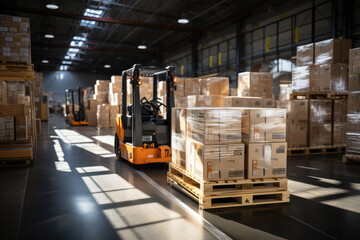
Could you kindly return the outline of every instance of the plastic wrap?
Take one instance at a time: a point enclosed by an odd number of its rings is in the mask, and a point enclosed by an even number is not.
[[[360,133],[360,114],[347,114],[347,116],[346,131],[349,133]]]
[[[346,120],[347,108],[347,101],[344,99],[335,99],[333,102],[333,133],[332,131],[333,146],[338,147],[340,147],[345,146],[346,142],[346,124],[347,118]]]
[[[266,109],[262,108],[246,109],[246,108],[242,110],[242,125],[241,129],[243,142],[249,143],[266,142],[286,142],[286,110],[279,108],[272,108]]]
[[[313,65],[314,59],[314,45],[315,44],[312,43],[308,44],[300,46],[297,47],[297,52],[296,65],[299,66],[306,66]]]
[[[355,48],[357,49],[350,49],[349,54],[349,73],[352,74],[360,74],[360,48]]]
[[[328,147],[332,145],[331,139],[332,131],[332,113],[331,115],[332,101],[330,100],[315,100],[311,99],[310,102],[310,144],[309,142],[310,147]]]
[[[246,159],[245,164],[247,171],[247,178],[251,179],[269,177],[286,177],[287,155],[287,142],[281,143],[252,143],[246,145]]]
[[[292,91],[295,92],[307,92],[309,91],[310,81],[310,67],[308,66],[303,66],[301,67],[297,67],[292,70]]]
[[[287,140],[289,148],[302,148],[308,146],[307,142],[308,124],[308,100],[289,100],[287,108],[288,112],[287,113]]]
[[[279,100],[288,100],[290,99],[290,95],[292,92],[292,84],[280,84],[279,86],[280,90],[279,95]]]
[[[326,92],[346,92],[348,88],[348,78],[349,80],[348,71],[348,66],[345,64],[323,64],[319,66],[319,74],[316,89],[315,91]]]
[[[187,165],[186,169],[194,175],[199,177],[204,180],[229,180],[244,179],[244,144],[239,143],[237,144],[205,144],[195,141],[191,139],[187,139],[186,143]]]
[[[273,74],[268,72],[244,72],[238,74],[238,96],[243,97],[261,97],[272,98],[273,78]]]
[[[241,109],[236,109],[202,108],[187,108],[187,137],[198,141],[204,144],[209,144],[241,142]]]
[[[224,97],[219,95],[192,95],[187,97],[187,106],[190,107],[223,107]]]
[[[349,59],[349,50],[351,47],[351,40],[347,39],[329,39],[324,41],[316,42],[315,45],[315,65],[330,63],[348,63]]]
[[[360,133],[347,133],[346,136],[346,155],[350,155],[358,157],[360,156]]]
[[[225,97],[224,100],[224,107],[262,107],[263,105],[263,99],[259,97]]]
[[[348,114],[355,114],[360,113],[360,91],[356,91],[354,92],[349,92],[348,95]]]
[[[353,75],[349,75],[349,91],[360,91],[360,74],[351,74]],[[360,66],[360,62],[359,60],[359,64]]]
[[[97,115],[98,127],[109,127],[110,121],[109,117],[110,105],[108,104],[97,105]]]
[[[229,78],[225,77],[211,77],[209,78],[199,79],[200,87],[200,94],[203,95],[216,95],[229,96]]]

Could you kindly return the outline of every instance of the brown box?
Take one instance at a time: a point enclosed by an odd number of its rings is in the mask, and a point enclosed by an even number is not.
[[[185,95],[185,79],[187,78],[178,78],[178,81],[176,85],[177,87],[176,86],[176,91],[174,92],[174,96],[175,98],[184,97]]]
[[[230,96],[232,97],[225,97],[224,100],[224,107],[262,107],[263,103],[263,102],[262,98],[258,97],[234,97]]]
[[[28,138],[28,131],[27,118],[26,116],[24,117],[16,117],[15,130],[15,140],[18,141],[26,141]]]
[[[178,135],[174,134],[172,134],[172,139],[171,137],[172,144],[171,142],[172,158],[172,163],[176,164],[176,165],[181,167],[185,170],[187,166],[186,161],[186,138],[179,137]],[[190,169],[191,168],[187,169],[190,173]]]
[[[15,116],[17,112],[17,105],[15,104],[3,104],[2,107],[2,115],[5,116]]]
[[[121,76],[116,75],[112,75],[114,76],[111,76],[111,83],[118,84],[120,84],[121,86],[122,82],[122,76],[120,75]]]
[[[197,176],[206,181],[211,180],[235,180],[244,178],[244,144],[214,145],[205,145],[192,140],[186,140],[187,168],[191,173]]]
[[[222,107],[223,105],[223,101],[224,97],[219,95],[193,95],[187,97],[187,106],[190,107]]]
[[[319,71],[317,66],[300,66],[302,67],[297,67],[292,70],[292,91],[295,92],[302,92],[317,91],[318,77],[318,71]]]
[[[108,80],[96,80],[96,85],[99,85],[108,86],[108,85],[110,81]]]
[[[0,104],[6,104],[7,102],[7,90],[6,81],[1,81],[0,79]]]
[[[352,74],[360,74],[360,48],[356,48],[354,49],[350,49],[349,54],[349,73]]]
[[[14,141],[15,139],[15,121],[13,116],[3,116],[5,117],[0,117],[0,142],[7,142]]]
[[[349,86],[348,88],[349,92],[356,91],[360,91],[360,74],[351,74],[353,75],[349,75]]]
[[[357,133],[347,133],[346,136],[346,155],[354,156],[356,157],[360,157],[360,135]]]
[[[116,127],[116,120],[117,114],[121,113],[120,112],[120,110],[119,106],[110,106],[109,115],[109,123],[110,127]]]
[[[238,74],[238,96],[245,97],[263,97],[272,98],[273,78],[273,77],[272,73],[260,72],[244,72]]]
[[[287,134],[288,134],[287,142],[288,144],[288,148],[304,148],[308,146],[307,141],[307,133],[308,133],[307,129],[308,129],[306,124],[288,124],[288,130]]]
[[[175,107],[186,107],[188,106],[187,101],[187,97],[178,97],[180,98],[175,98]]]
[[[195,95],[199,95],[200,93],[200,83],[198,78],[185,78],[184,81],[185,85],[185,89],[184,94],[186,96]]]
[[[296,65],[299,66],[308,66],[313,65],[314,61],[314,44],[312,43],[300,46],[297,47]]]
[[[85,113],[85,118],[86,118],[88,122],[88,126],[97,126],[97,111],[93,110],[86,110]]]
[[[203,95],[216,95],[229,96],[229,78],[225,77],[209,77],[211,78],[200,79],[200,94]]]
[[[329,39],[320,42],[316,42],[315,45],[315,63],[316,65],[329,63],[348,63],[349,59],[349,54],[348,52],[351,47],[351,40],[349,39]]]
[[[348,95],[348,114],[355,114],[360,113],[360,92],[349,92]]]
[[[248,179],[262,178],[271,177],[286,177],[287,159],[287,142],[281,143],[254,143],[246,145],[246,157],[245,166],[247,174]]]
[[[109,115],[110,105],[107,104],[97,105],[97,117],[98,127],[108,127],[110,126],[110,122]]]
[[[277,107],[276,106],[275,100],[271,98],[262,98],[262,107],[273,108]]]
[[[317,90],[318,91],[328,92],[330,91],[339,92],[343,92],[347,91],[348,87],[348,66],[344,64],[325,64],[318,66],[320,67],[319,78],[319,86]]]
[[[282,142],[286,141],[286,110],[279,108],[264,108],[260,109],[242,109],[242,138],[243,142],[247,143],[264,142]]]
[[[310,110],[309,114],[310,124],[309,128],[310,132],[310,138],[309,147],[328,147],[332,145],[332,140],[331,142],[332,134],[332,100],[319,100],[311,99],[309,103],[310,105]]]
[[[187,119],[186,118],[186,108],[173,108],[172,111],[172,135],[178,136],[180,138],[185,138],[186,136],[186,123]]]

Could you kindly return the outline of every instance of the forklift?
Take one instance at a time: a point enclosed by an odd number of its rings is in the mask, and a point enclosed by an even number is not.
[[[174,92],[176,89],[177,78],[175,76],[175,67],[169,66],[164,69],[143,68],[140,64],[135,64],[133,67],[122,72],[122,104],[121,113],[116,116],[116,130],[114,144],[114,150],[116,155],[119,160],[122,158],[134,164],[141,164],[165,162],[171,162],[171,111],[174,106]],[[153,77],[153,99],[149,101],[146,97],[140,98],[140,88],[142,84],[140,76],[149,77]],[[166,105],[160,102],[157,95],[158,81],[166,81]],[[132,89],[132,103],[127,106],[127,79],[130,78],[130,82]],[[166,109],[166,115],[162,116],[159,113],[161,105]]]
[[[84,89],[80,87],[79,86],[77,90],[71,89],[66,89],[65,92],[65,118],[68,123],[72,126],[86,126],[89,124],[88,123],[85,119],[84,98]],[[75,111],[75,101],[74,94],[75,96],[77,92],[78,101],[78,105],[79,107],[78,111]]]

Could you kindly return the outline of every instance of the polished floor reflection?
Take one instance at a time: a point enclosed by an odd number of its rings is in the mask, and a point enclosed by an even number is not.
[[[310,158],[302,156],[298,157],[289,157],[288,162],[289,187],[292,195],[289,204],[211,210],[207,211],[199,210],[196,203],[176,190],[168,186],[166,182],[167,164],[156,164],[144,166],[134,166],[124,161],[117,161],[113,152],[113,129],[99,129],[91,127],[72,127],[66,126],[61,116],[51,115],[49,123],[42,123],[43,134],[39,139],[36,162],[32,168],[0,169],[0,223],[2,227],[0,239],[212,239],[229,237],[235,239],[343,239],[360,234],[358,226],[360,219],[360,164],[342,164],[339,155],[315,156]]]

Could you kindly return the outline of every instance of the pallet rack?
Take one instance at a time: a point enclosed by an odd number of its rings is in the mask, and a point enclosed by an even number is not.
[[[195,176],[178,166],[170,162],[169,167],[169,171],[167,174],[167,180],[168,184],[178,186],[187,195],[199,203],[199,208],[207,209],[233,207],[270,204],[290,202],[290,194],[287,188],[287,178],[270,178],[252,179],[212,181],[205,181]]]
[[[34,155],[36,148],[36,121],[34,95],[34,80],[35,78],[34,67],[25,62],[6,62],[6,65],[0,65],[0,80],[8,82],[29,82],[30,94],[31,124],[32,131],[30,139],[28,141],[16,142],[0,143],[0,166],[28,166],[32,165],[34,159]]]

